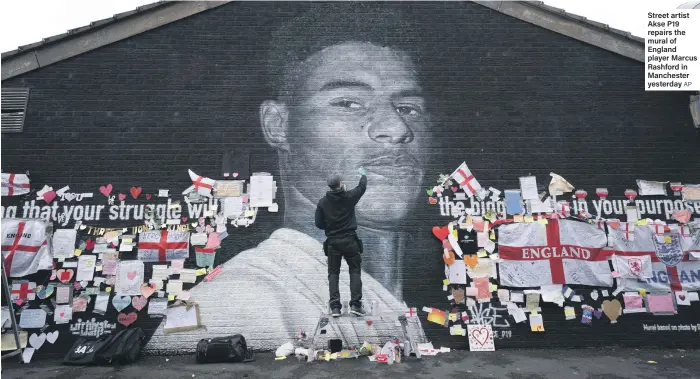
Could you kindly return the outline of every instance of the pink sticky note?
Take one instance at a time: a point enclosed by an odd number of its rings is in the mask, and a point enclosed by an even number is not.
[[[647,295],[647,299],[649,307],[650,312],[654,313],[661,312],[668,312],[677,313],[673,301],[673,296],[675,295],[669,293],[664,295]]]
[[[615,271],[612,272],[612,277],[615,278],[619,278],[621,276],[619,272]]]
[[[466,294],[467,296],[471,296],[475,297],[478,295],[478,291],[477,288],[473,287],[467,287],[466,290]]]
[[[207,249],[213,249],[217,248],[220,244],[220,238],[218,233],[209,233],[207,243],[205,247]]]

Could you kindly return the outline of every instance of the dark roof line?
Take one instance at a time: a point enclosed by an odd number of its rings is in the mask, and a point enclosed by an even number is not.
[[[225,4],[230,1],[159,1],[154,3],[140,6],[133,10],[116,14],[109,18],[92,22],[88,25],[69,30],[65,33],[45,38],[38,42],[21,46],[14,50],[2,53],[2,81],[112,43]],[[566,11],[562,9],[549,6],[540,1],[473,1],[476,3],[510,16],[599,47],[644,63],[644,39],[629,33]]]

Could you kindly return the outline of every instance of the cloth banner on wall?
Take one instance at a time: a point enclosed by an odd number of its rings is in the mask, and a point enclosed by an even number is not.
[[[147,262],[164,262],[172,260],[189,258],[189,241],[190,233],[181,231],[168,231],[162,230],[160,231],[150,231],[139,233],[138,252],[138,259]]]
[[[15,196],[22,195],[26,194],[30,192],[30,182],[29,177],[25,174],[21,174],[1,173],[1,196]]]
[[[44,221],[36,220],[2,219],[2,244],[1,248],[6,271],[10,277],[20,277],[35,273],[39,270],[47,270],[52,268],[52,261],[46,235],[47,225]]]
[[[578,221],[551,219],[547,224],[535,223],[517,223],[500,226],[499,231],[499,255],[502,261],[499,265],[500,285],[515,287],[535,287],[554,284],[577,284],[594,286],[611,287],[613,282],[606,254],[602,249],[607,243],[606,233],[593,225]]]
[[[621,228],[609,230],[609,237],[610,245],[614,250],[614,254],[619,256],[633,258],[648,257],[651,261],[651,276],[647,278],[627,278],[623,277],[618,279],[618,287],[624,290],[635,291],[642,289],[650,291],[675,291],[700,290],[700,261],[694,261],[690,259],[690,252],[700,250],[700,235],[697,231],[693,234],[689,234],[678,225],[668,225],[670,231],[659,238],[653,227],[648,225],[637,225],[634,230],[634,238],[629,239],[625,238],[625,231]]]

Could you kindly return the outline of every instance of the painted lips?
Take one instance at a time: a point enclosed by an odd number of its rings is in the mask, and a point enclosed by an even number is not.
[[[409,156],[384,156],[376,158],[363,165],[368,171],[385,177],[394,178],[403,178],[409,176],[420,175],[421,172],[416,161]]]

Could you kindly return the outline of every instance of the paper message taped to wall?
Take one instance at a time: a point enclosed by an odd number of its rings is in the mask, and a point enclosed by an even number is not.
[[[669,182],[661,182],[641,180],[637,180],[638,190],[638,194],[641,196],[647,196],[658,195],[667,196],[666,185]]]
[[[46,323],[46,319],[47,313],[42,309],[25,309],[20,315],[19,326],[24,329],[35,328],[42,328]]]
[[[273,204],[274,186],[273,177],[269,175],[253,175],[250,179],[249,197],[250,207],[268,207]]]
[[[170,307],[166,309],[166,320],[164,328],[164,333],[170,333],[187,331],[197,329],[200,327],[200,319],[199,308],[196,304],[188,308],[189,307],[185,305]]]
[[[77,235],[77,231],[74,229],[59,229],[54,232],[53,238],[52,251],[54,258],[72,258],[74,254],[75,246]]]

